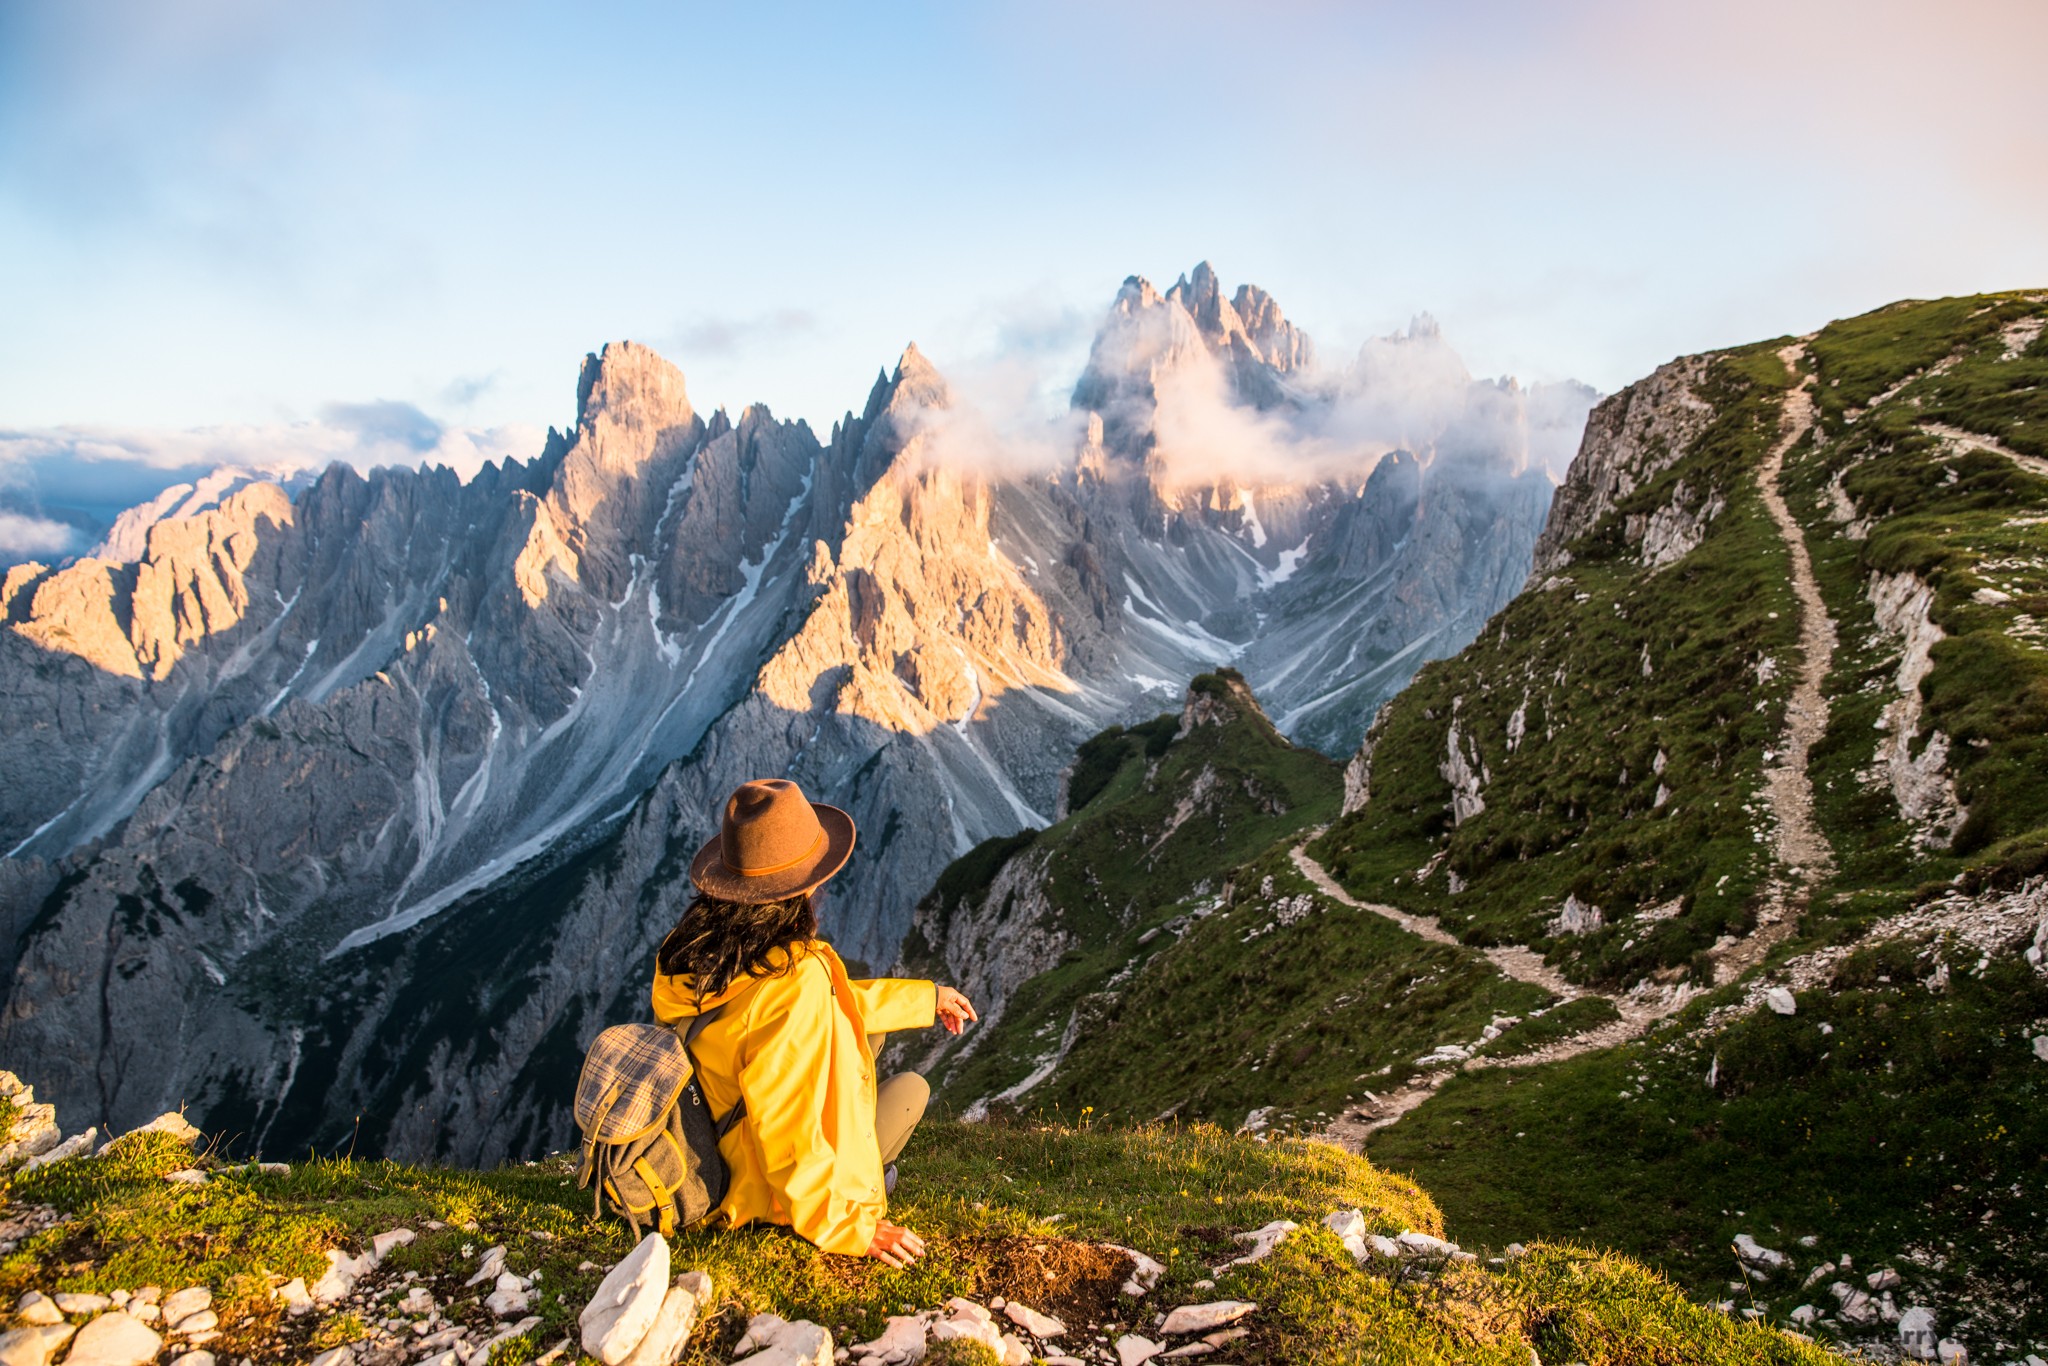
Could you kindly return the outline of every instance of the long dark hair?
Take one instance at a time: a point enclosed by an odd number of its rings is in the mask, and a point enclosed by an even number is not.
[[[794,961],[797,948],[817,936],[817,920],[810,893],[766,903],[743,903],[718,898],[699,892],[657,950],[657,967],[665,975],[690,977],[697,1001],[722,993],[742,974],[759,978],[786,974]]]

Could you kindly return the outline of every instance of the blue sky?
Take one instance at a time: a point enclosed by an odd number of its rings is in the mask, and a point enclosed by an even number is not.
[[[1675,354],[1809,328],[1898,298],[2048,284],[2048,6],[2032,3],[1437,3],[761,5],[4,0],[0,10],[0,433],[224,431],[243,459],[268,431],[417,408],[430,424],[388,449],[434,449],[433,427],[495,429],[506,443],[570,418],[578,359],[610,338],[646,340],[683,366],[700,407],[759,401],[825,428],[913,338],[944,366],[1008,352],[1070,357],[1127,272],[1166,282],[1201,259],[1269,289],[1336,359],[1427,308],[1477,371],[1622,385]],[[189,432],[162,461],[210,455]]]

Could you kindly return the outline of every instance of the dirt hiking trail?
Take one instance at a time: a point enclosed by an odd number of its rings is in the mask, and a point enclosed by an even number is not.
[[[1761,497],[1786,548],[1794,593],[1799,605],[1800,668],[1787,709],[1786,728],[1773,762],[1764,771],[1764,792],[1773,816],[1775,867],[1753,932],[1740,938],[1724,937],[1711,948],[1716,985],[1733,980],[1761,963],[1771,948],[1792,933],[1815,888],[1833,868],[1833,852],[1814,820],[1812,784],[1807,769],[1809,750],[1825,734],[1829,711],[1824,689],[1838,634],[1820,591],[1802,531],[1779,488],[1786,455],[1811,429],[1814,417],[1811,375],[1785,392],[1777,439],[1757,470]],[[1314,1136],[1358,1152],[1370,1134],[1399,1121],[1459,1070],[1548,1063],[1626,1043],[1684,1005],[1697,991],[1685,985],[1661,988],[1647,983],[1624,995],[1602,993],[1572,984],[1528,947],[1490,946],[1479,950],[1502,975],[1542,988],[1564,999],[1597,995],[1613,1004],[1620,1019],[1521,1055],[1470,1059],[1417,1077],[1402,1087],[1342,1113]],[[1353,897],[1306,851],[1319,829],[1292,850],[1293,863],[1320,893],[1341,905],[1378,915],[1431,942],[1468,948],[1435,919]],[[1777,353],[1795,377],[1806,355],[1804,339]]]

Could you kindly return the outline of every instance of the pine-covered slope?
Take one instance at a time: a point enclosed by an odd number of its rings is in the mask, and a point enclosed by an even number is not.
[[[1452,1234],[1483,1241],[1569,1236],[1620,1247],[1669,1270],[1696,1295],[1866,1347],[1898,1349],[1900,1314],[1918,1304],[1980,1360],[2043,1351],[2048,1129],[2048,667],[2048,408],[2042,294],[1900,304],[1817,333],[1675,362],[1602,404],[1556,501],[1528,585],[1460,655],[1429,665],[1380,714],[1346,772],[1345,812],[1323,834],[1301,827],[1159,918],[1178,934],[1098,938],[1049,976],[1018,986],[1006,1020],[947,1081],[946,1098],[1141,1120],[1164,1114],[1327,1133],[1419,1178],[1443,1202]],[[1789,1266],[1737,1260],[1739,1233],[1783,1254]]]

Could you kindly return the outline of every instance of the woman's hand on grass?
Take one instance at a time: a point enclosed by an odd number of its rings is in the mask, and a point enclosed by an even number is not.
[[[936,1013],[938,1019],[951,1034],[958,1035],[968,1021],[978,1021],[978,1016],[968,999],[956,989],[945,985],[937,985],[936,990]]]
[[[919,1236],[910,1230],[884,1219],[880,1221],[867,1253],[868,1256],[898,1269],[908,1268],[923,1257],[926,1245]]]

